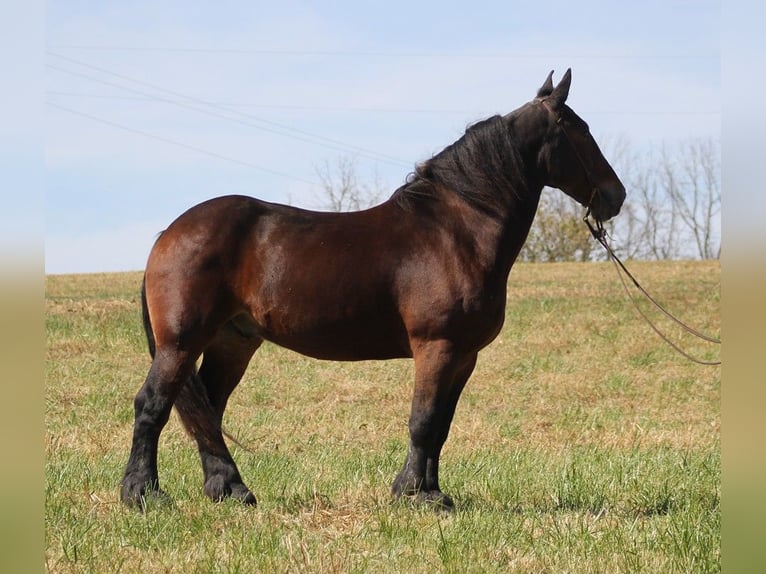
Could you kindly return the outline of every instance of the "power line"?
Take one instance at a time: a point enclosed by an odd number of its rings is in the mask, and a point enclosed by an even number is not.
[[[314,186],[321,187],[320,183],[251,163],[247,161],[237,159],[171,139],[121,124],[80,111],[47,101],[47,105],[72,114],[103,124],[151,139],[176,146],[222,160],[282,177],[308,184]]]
[[[419,114],[453,114],[468,117],[473,117],[487,112],[483,110],[431,109],[339,106],[320,106],[235,102],[216,102],[208,101],[208,105],[225,106],[233,108],[242,107],[249,107],[271,109],[338,112],[345,112]],[[591,110],[585,109],[580,111],[584,114],[590,115],[659,116],[697,116],[716,115],[721,113],[720,109],[714,110],[710,109],[696,110],[683,109],[679,110],[621,110],[617,109],[605,110]],[[151,96],[135,96],[59,91],[48,90],[45,95],[111,100],[148,101],[159,101],[174,102]],[[89,76],[82,75],[87,78],[104,83]],[[59,70],[72,74],[76,74],[66,70]],[[114,84],[105,84],[118,87]]]
[[[261,126],[248,121],[227,115],[211,110],[197,107],[186,102],[160,97],[146,92],[74,71],[64,69],[47,63],[48,68],[53,70],[87,79],[91,81],[137,94],[147,101],[165,103],[192,110],[207,115],[231,121],[235,123],[293,139],[347,153],[351,150],[370,159],[404,166],[404,162],[392,160],[372,155],[371,153],[361,153],[357,150],[349,147],[343,147],[297,135],[287,133],[268,127]],[[227,109],[222,107],[205,102],[206,105],[210,105],[214,108]],[[253,117],[245,113],[232,111],[245,117]],[[267,120],[258,120],[272,123]]]
[[[130,77],[96,66],[52,52],[48,51],[50,55],[80,66],[113,76],[122,80],[140,85],[211,108],[234,114],[272,127],[265,127],[236,118],[193,106],[187,102],[158,97],[152,94],[73,71],[67,70],[48,64],[49,68],[65,73],[82,77],[92,81],[141,95],[152,99],[186,108],[282,136],[344,152],[352,152],[374,160],[401,166],[411,167],[411,163],[392,156],[329,138],[233,109],[227,106],[217,104]],[[287,133],[278,130],[286,130],[293,133]]]
[[[720,60],[720,54],[708,53],[692,54],[688,53],[664,54],[650,54],[633,52],[615,53],[596,52],[586,53],[532,52],[411,52],[348,50],[313,50],[242,48],[215,48],[180,46],[172,47],[88,45],[59,45],[49,47],[56,50],[109,51],[228,54],[315,57],[358,57],[448,59],[505,59],[509,60],[528,59],[543,59],[547,60],[564,58],[573,59],[614,60]]]
[[[481,110],[451,109],[441,108],[404,108],[382,107],[341,106],[303,105],[280,104],[245,102],[221,102],[207,101],[208,105],[224,106],[234,108],[247,107],[271,109],[311,111],[378,113],[407,114],[451,114],[465,116],[474,116],[485,112]],[[76,97],[100,99],[117,99],[144,101],[152,101],[157,99],[153,97],[136,97],[107,94],[99,94],[76,92],[47,90],[46,95]]]

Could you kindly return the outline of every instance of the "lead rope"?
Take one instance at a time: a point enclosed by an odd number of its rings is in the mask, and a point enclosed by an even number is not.
[[[635,308],[656,334],[681,355],[698,364],[715,366],[720,365],[722,361],[707,361],[698,359],[682,349],[657,328],[641,308],[628,287],[622,272],[629,277],[637,289],[659,310],[689,333],[703,340],[717,344],[721,344],[720,340],[697,331],[670,313],[646,291],[614,252],[607,241],[607,233],[601,222],[597,220],[594,227],[589,218],[590,212],[589,209],[583,219],[594,237],[605,249],[610,260],[613,264],[625,292]]]

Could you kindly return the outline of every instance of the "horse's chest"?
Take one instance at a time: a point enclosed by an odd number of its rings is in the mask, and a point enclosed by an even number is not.
[[[484,346],[493,340],[500,331],[504,322],[505,312],[505,296],[498,294],[486,295],[482,297],[467,301],[462,310],[458,311],[454,321],[464,332],[464,336],[478,346]]]
[[[420,338],[451,340],[462,347],[477,350],[487,345],[496,337],[503,325],[505,312],[505,292],[482,292],[460,291],[451,293],[449,297],[435,292],[426,300],[421,300],[420,304],[405,311],[405,315],[410,315],[405,321],[410,334]]]

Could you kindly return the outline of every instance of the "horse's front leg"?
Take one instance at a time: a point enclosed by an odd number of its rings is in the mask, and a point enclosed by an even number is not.
[[[405,464],[391,487],[394,497],[412,496],[417,503],[429,504],[448,510],[454,506],[453,501],[441,491],[438,480],[440,451],[446,439],[460,393],[472,371],[476,360],[476,354],[466,355],[456,353],[449,342],[441,341],[423,344],[415,354],[415,386],[409,423],[410,445]]]

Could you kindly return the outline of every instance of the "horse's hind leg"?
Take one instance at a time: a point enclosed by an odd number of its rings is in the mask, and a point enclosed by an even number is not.
[[[159,436],[168,419],[174,401],[181,387],[194,371],[196,355],[176,349],[163,349],[153,360],[145,382],[137,394],[134,401],[135,417],[132,447],[122,483],[121,498],[125,503],[143,508],[148,494],[160,492],[157,468],[157,453]]]
[[[250,360],[262,341],[245,323],[233,321],[224,326],[203,353],[203,360],[198,374],[183,388],[176,401],[176,408],[186,429],[197,442],[204,474],[203,493],[213,500],[218,501],[230,496],[247,504],[256,504],[256,498],[245,485],[234,461],[224,441],[222,430],[222,418],[230,395],[239,382]]]

